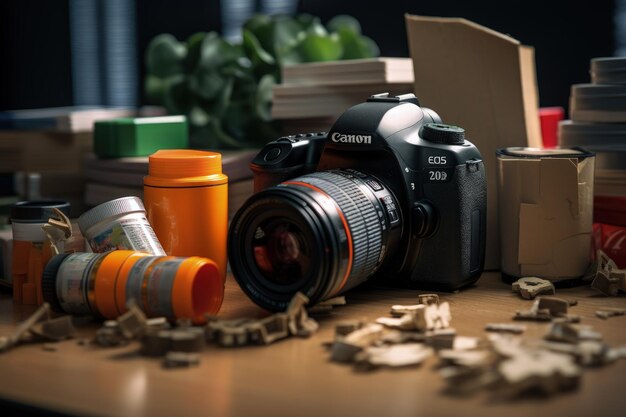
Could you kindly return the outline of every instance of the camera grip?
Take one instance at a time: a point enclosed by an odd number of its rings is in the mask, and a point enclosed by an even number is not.
[[[436,208],[438,220],[437,229],[431,237],[422,239],[417,260],[411,278],[415,283],[434,285],[443,289],[452,290],[471,284],[479,278],[484,268],[486,224],[486,184],[484,162],[470,161],[468,163],[456,166],[453,180],[447,183],[424,183],[424,193],[426,198]],[[443,253],[442,248],[447,249]]]

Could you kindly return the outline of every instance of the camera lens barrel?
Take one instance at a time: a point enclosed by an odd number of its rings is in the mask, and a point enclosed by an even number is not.
[[[313,303],[335,296],[363,282],[381,266],[390,247],[396,243],[390,228],[401,225],[401,215],[395,198],[382,182],[370,175],[355,170],[334,170],[317,172],[286,181],[252,196],[234,217],[229,236],[229,256],[233,273],[243,290],[258,304],[270,310],[283,310],[295,292],[300,291],[306,294]]]

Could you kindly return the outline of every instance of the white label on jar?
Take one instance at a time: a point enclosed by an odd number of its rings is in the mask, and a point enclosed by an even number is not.
[[[96,235],[89,239],[90,246],[94,252],[100,253],[117,249],[124,249],[141,251],[161,256],[165,256],[166,254],[162,247],[151,226],[145,216],[133,215],[135,216],[120,219]]]
[[[172,290],[176,274],[184,258],[145,257],[138,260],[130,270],[126,286],[126,298],[127,302],[134,299],[143,311],[149,316],[164,316],[170,318],[175,318],[172,303]]]
[[[56,285],[57,296],[62,308],[67,313],[81,315],[91,314],[91,310],[88,302],[89,282],[89,278],[94,265],[99,259],[103,258],[106,254],[85,253],[75,253],[69,255],[61,264],[57,272]]]

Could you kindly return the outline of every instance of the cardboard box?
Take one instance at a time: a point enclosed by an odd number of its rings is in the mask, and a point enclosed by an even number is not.
[[[467,20],[458,18],[443,18],[406,15],[406,20],[410,52],[413,62],[415,78],[414,90],[422,105],[436,111],[446,123],[463,127],[469,140],[479,148],[483,157],[488,180],[487,240],[485,269],[498,269],[500,265],[500,253],[498,223],[495,149],[516,146],[541,146],[541,136],[538,112],[538,99],[533,48],[521,45],[517,40]]]
[[[515,156],[518,151],[513,148],[512,153],[506,150],[500,154],[498,176],[499,192],[500,228],[502,240],[502,273],[509,280],[527,276],[535,276],[555,281],[578,278],[584,274],[590,262],[590,255],[593,212],[594,156],[575,150],[568,154],[565,149],[560,153],[544,151],[529,153],[521,152],[521,156]]]

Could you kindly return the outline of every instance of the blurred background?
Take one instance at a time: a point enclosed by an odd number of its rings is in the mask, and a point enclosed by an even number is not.
[[[566,108],[571,84],[588,81],[589,58],[626,54],[624,0],[605,0],[594,3],[592,12],[588,3],[579,3],[563,0],[488,1],[441,0],[437,1],[393,0],[365,5],[360,0],[301,0],[297,1],[199,0],[7,0],[0,2],[0,110],[79,105],[131,106],[145,104],[142,86],[145,75],[144,56],[149,41],[160,33],[170,33],[180,40],[200,31],[216,31],[227,38],[235,39],[240,36],[239,25],[254,11],[269,13],[309,13],[320,17],[324,23],[337,14],[350,14],[360,21],[363,32],[378,44],[382,56],[408,56],[404,13],[435,16],[462,17],[507,34],[536,49],[537,74],[541,106],[561,106]]]

